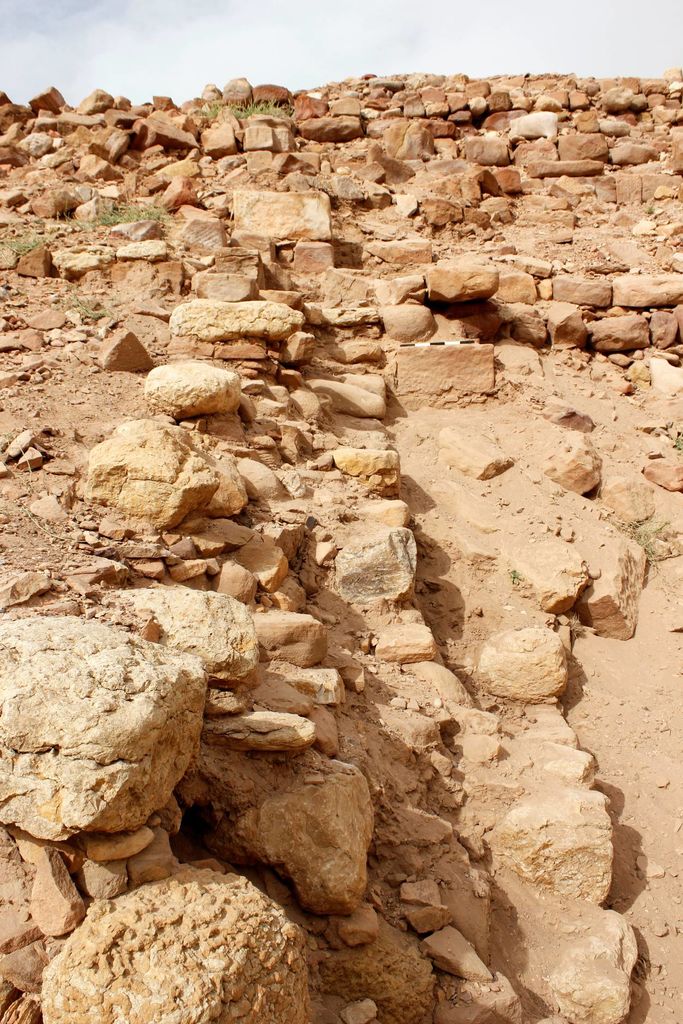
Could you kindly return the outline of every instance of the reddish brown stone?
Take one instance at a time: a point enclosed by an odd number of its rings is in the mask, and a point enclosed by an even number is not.
[[[656,460],[646,465],[643,469],[644,476],[651,482],[669,491],[676,492],[683,492],[683,464],[671,462],[664,460]]]
[[[345,142],[362,137],[363,131],[360,117],[340,116],[338,117],[319,117],[301,121],[298,126],[299,131],[303,138],[319,142]]]
[[[291,103],[292,97],[290,91],[286,88],[278,85],[268,84],[263,84],[253,87],[253,101],[256,103],[262,102],[283,105]]]
[[[294,98],[294,116],[297,121],[305,121],[310,119],[322,117],[328,112],[329,106],[326,100],[318,98],[305,94],[300,94]]]

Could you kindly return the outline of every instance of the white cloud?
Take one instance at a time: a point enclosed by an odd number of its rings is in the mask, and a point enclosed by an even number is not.
[[[327,0],[259,0],[259,4],[227,0],[0,0],[0,86],[14,99],[22,102],[50,83],[60,88],[69,102],[76,103],[97,86],[140,102],[156,94],[168,94],[178,102],[199,94],[208,81],[222,86],[227,79],[244,75],[253,83],[276,82],[296,90],[368,72],[383,74],[417,71],[440,73],[464,72],[474,77],[490,74],[568,72],[606,77],[619,74],[654,77],[681,60],[680,42],[683,19],[682,0],[650,0],[645,29],[642,6],[631,0],[575,0],[569,5],[550,4],[550,0],[491,0],[477,4],[455,0]]]

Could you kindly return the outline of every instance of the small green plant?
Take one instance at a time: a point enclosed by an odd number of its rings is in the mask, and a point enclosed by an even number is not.
[[[221,111],[227,105],[221,100],[215,100],[211,101],[208,101],[200,108],[195,112],[195,116],[200,119],[206,121],[213,121],[217,118]]]
[[[287,103],[282,105],[267,101],[260,101],[241,105],[229,104],[228,107],[239,120],[243,120],[256,115],[264,115],[276,117],[292,117],[294,113],[293,107]]]
[[[651,518],[642,523],[636,524],[632,523],[624,525],[623,531],[643,549],[649,563],[652,564],[670,557],[671,552],[666,535],[667,528],[670,524],[666,521],[657,523]]]
[[[649,205],[646,209],[646,213],[649,215],[653,215],[656,213],[656,209],[653,205]]]
[[[171,221],[170,215],[164,207],[153,205],[117,204],[111,210],[105,211],[98,217],[96,223],[101,226],[113,226],[124,223],[131,223],[142,220],[153,220],[165,224]]]
[[[25,234],[15,237],[4,237],[0,238],[0,243],[12,251],[18,256],[22,256],[44,244],[45,239],[33,234]]]
[[[683,454],[683,432],[679,432],[673,444],[674,449],[678,452]]]
[[[112,311],[99,305],[93,305],[79,295],[78,291],[74,288],[69,289],[67,304],[69,308],[74,310],[80,315],[81,319],[96,322],[103,319],[113,317]]]
[[[519,586],[524,580],[523,576],[515,569],[514,569],[509,572],[511,582],[513,586]]]

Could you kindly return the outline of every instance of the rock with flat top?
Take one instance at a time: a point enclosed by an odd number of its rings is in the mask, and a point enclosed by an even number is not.
[[[254,623],[260,649],[264,658],[290,662],[294,665],[302,667],[311,667],[322,661],[327,652],[327,632],[324,625],[310,615],[292,612],[271,610],[254,616]]]
[[[490,298],[497,291],[499,283],[499,272],[494,266],[474,257],[463,257],[457,260],[437,264],[427,270],[427,286],[430,301],[444,303],[464,302]]]
[[[627,640],[633,636],[637,625],[639,600],[644,581],[647,562],[645,551],[636,543],[628,542],[609,545],[599,553],[598,560],[600,575],[581,595],[576,605],[576,610],[582,623],[593,628],[598,635],[614,639]]]
[[[540,627],[528,627],[508,630],[490,637],[483,646],[479,659],[478,670],[484,686],[488,692],[510,699],[534,703],[558,696],[565,690],[568,677],[564,647],[558,634]]]
[[[379,660],[402,664],[427,661],[436,655],[436,644],[432,633],[427,625],[419,623],[402,623],[384,627],[381,631],[375,649],[375,655]]]
[[[293,333],[303,327],[304,315],[284,303],[261,300],[238,302],[228,302],[206,299],[194,299],[176,306],[171,315],[169,325],[172,336],[202,342],[216,342],[247,338],[260,338],[272,341],[284,341]]]
[[[328,194],[311,190],[304,192],[263,192],[236,190],[233,195],[234,232],[279,239],[306,239],[327,241],[332,238],[330,200]]]
[[[581,556],[566,543],[551,537],[524,544],[510,542],[505,545],[505,553],[512,572],[518,573],[522,580],[530,583],[537,593],[540,606],[544,611],[559,614],[570,609],[589,582],[587,567]]]
[[[433,962],[440,969],[450,974],[472,981],[491,982],[493,975],[481,960],[473,947],[457,929],[449,925],[437,931],[422,941],[420,945],[421,949]]]
[[[306,718],[296,714],[268,711],[255,711],[246,714],[226,716],[214,719],[205,726],[204,739],[210,743],[220,743],[237,750],[269,751],[299,751],[311,746],[315,740],[316,732],[314,724]]]
[[[628,523],[640,523],[652,517],[655,512],[654,490],[637,476],[633,476],[612,476],[603,481],[600,490],[600,497],[603,503],[616,513],[621,520]]]

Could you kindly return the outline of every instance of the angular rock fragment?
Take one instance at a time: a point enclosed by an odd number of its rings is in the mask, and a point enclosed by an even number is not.
[[[340,595],[346,600],[358,604],[368,603],[378,599],[398,600],[409,595],[413,588],[416,566],[416,548],[414,536],[409,529],[397,528],[371,534],[368,538],[344,546],[337,556],[335,563],[337,584]]]
[[[274,341],[284,341],[294,332],[301,329],[304,323],[304,314],[282,303],[266,301],[227,302],[205,299],[195,299],[175,307],[169,322],[171,333],[174,337],[190,338],[200,342],[217,342],[245,338],[262,338]]]
[[[145,381],[145,397],[153,412],[169,414],[178,420],[194,416],[234,412],[239,404],[241,390],[239,376],[234,372],[197,361],[185,361],[156,367],[148,375]]]
[[[560,695],[566,687],[568,675],[564,647],[559,636],[550,630],[537,627],[528,627],[496,634],[488,639],[481,650],[478,666],[479,673],[486,689],[495,695],[521,701],[536,702]]]

